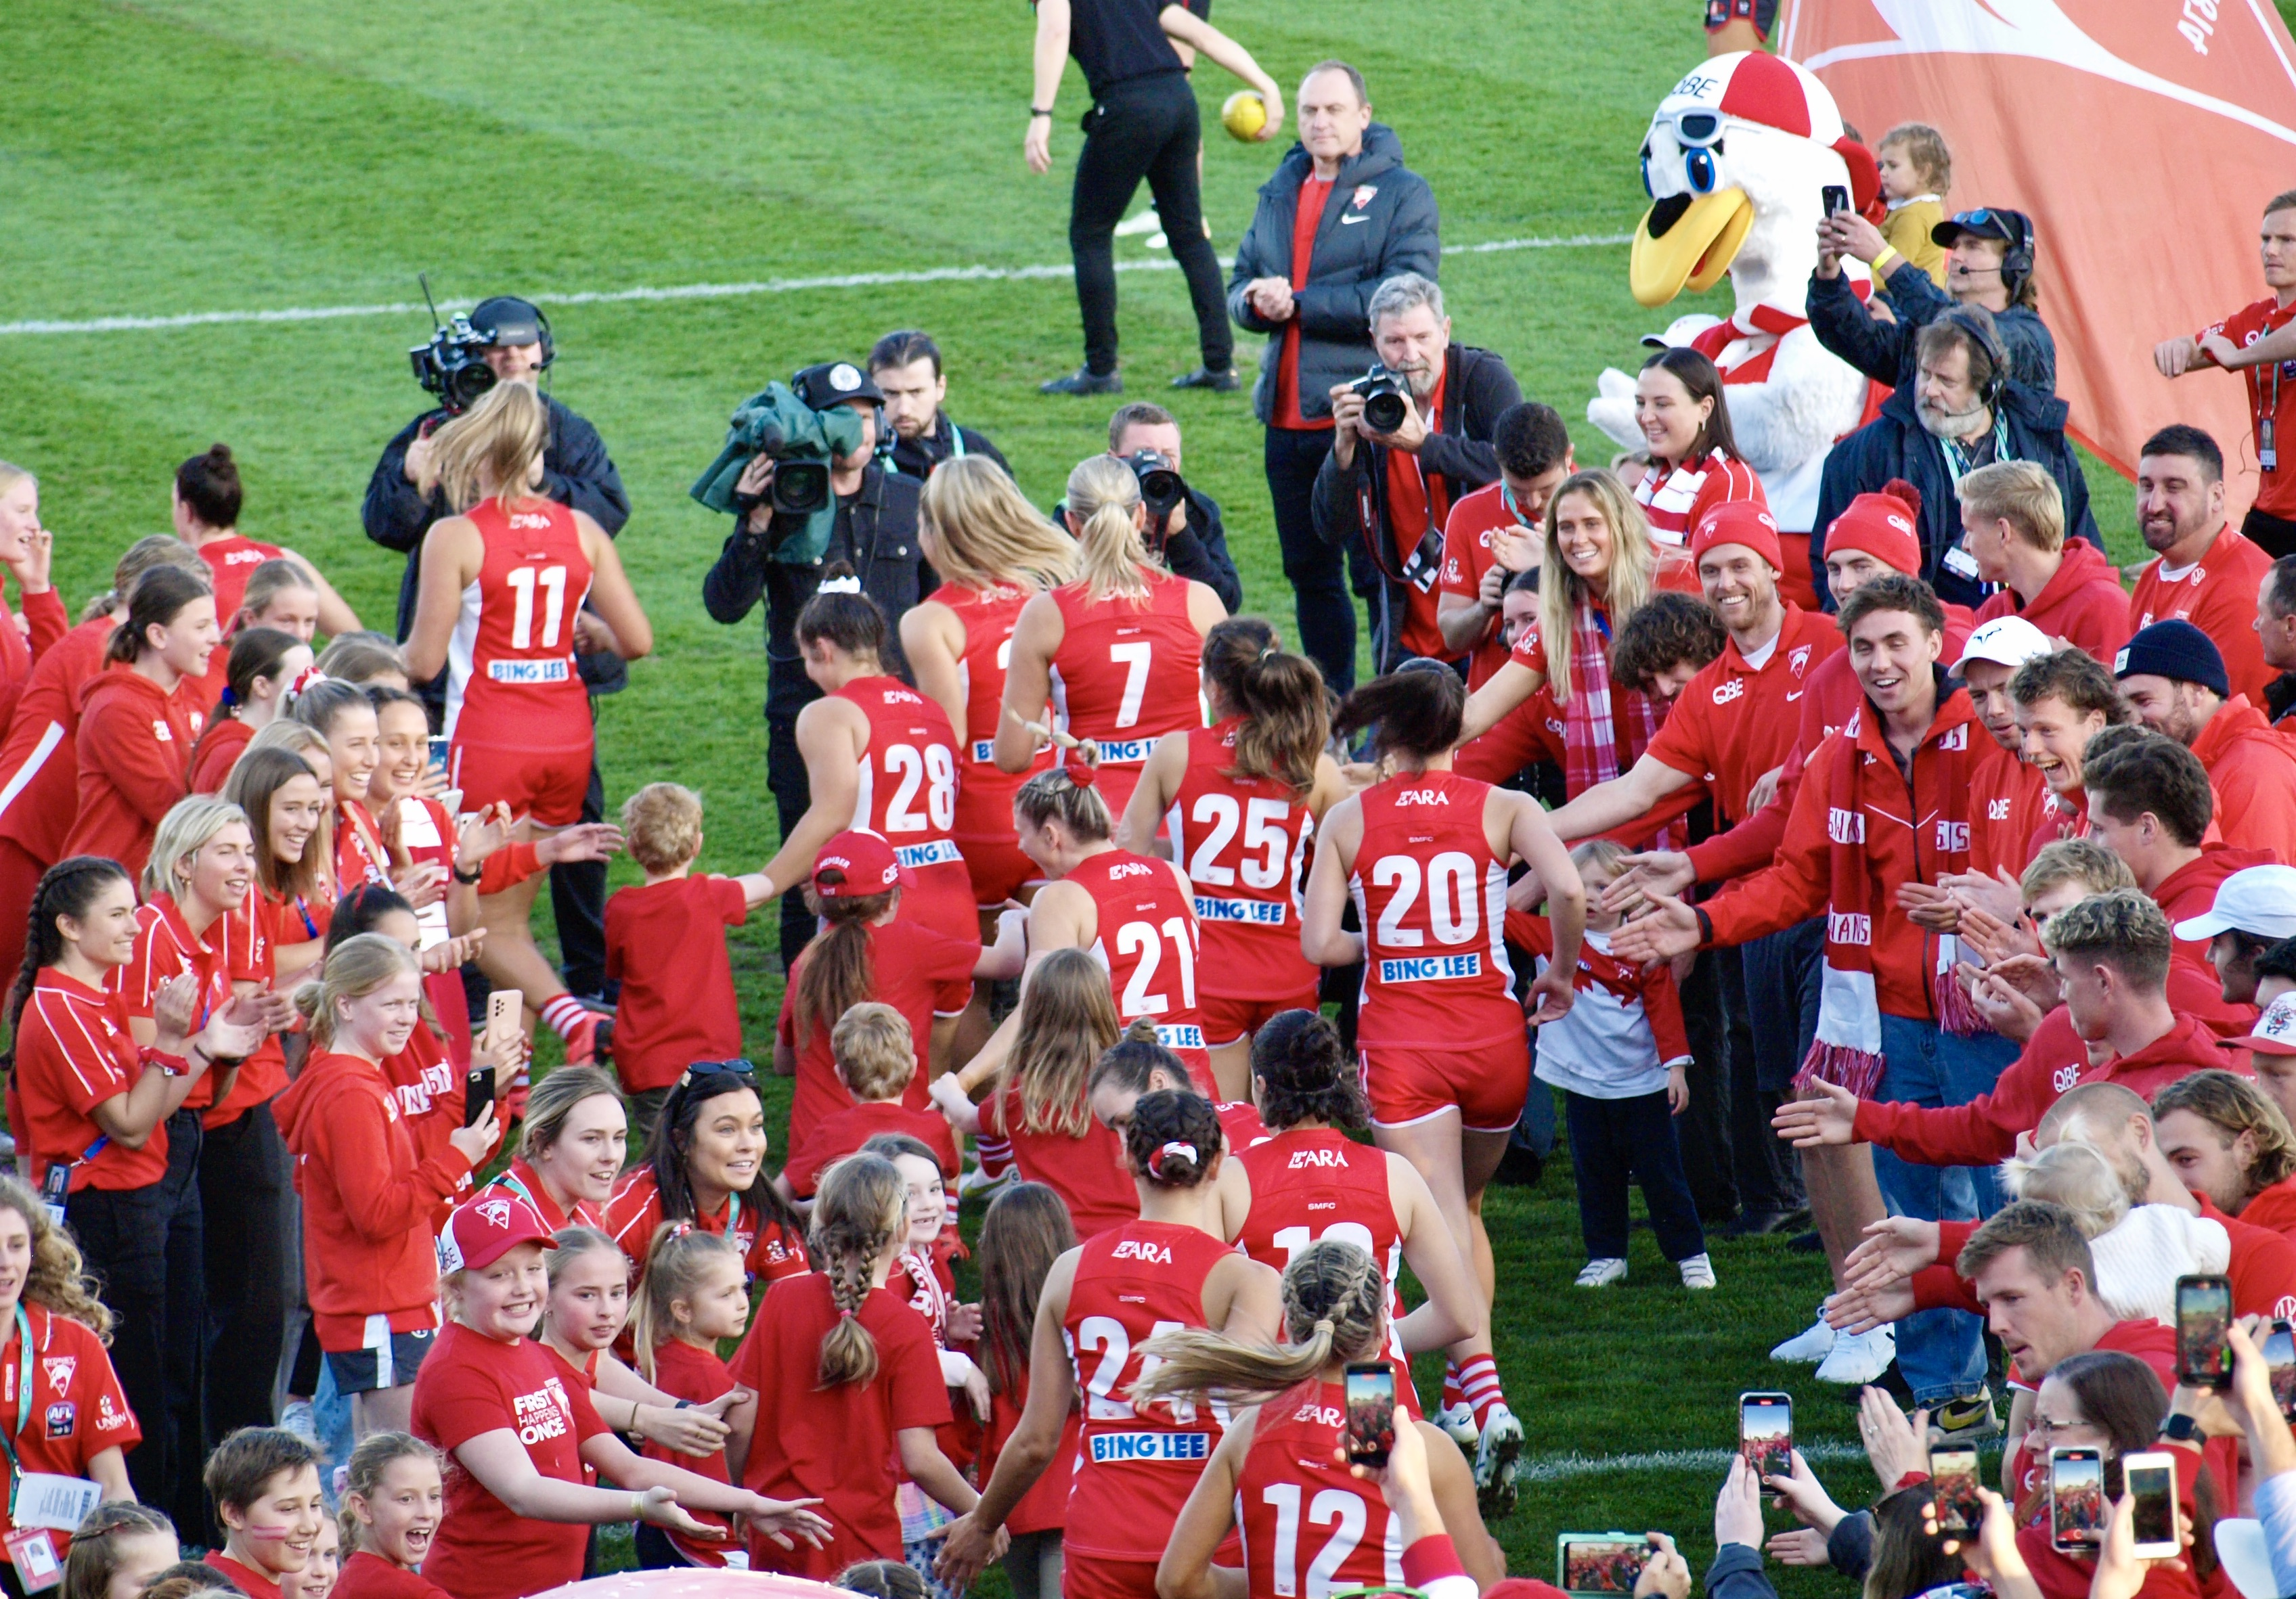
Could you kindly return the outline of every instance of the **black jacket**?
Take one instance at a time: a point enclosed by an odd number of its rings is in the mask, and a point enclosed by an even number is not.
[[[850,563],[866,592],[897,627],[901,615],[936,588],[939,580],[923,557],[917,535],[920,481],[883,469],[873,461],[865,469],[861,487],[852,495],[840,497],[836,522],[821,562],[800,566],[766,559],[768,540],[751,535],[740,518],[702,584],[704,606],[711,618],[726,625],[739,623],[764,599],[768,681],[766,711],[769,718],[791,718],[821,693],[806,675],[793,631],[798,616],[819,586],[824,567],[838,560]],[[888,669],[901,670],[897,644]]]
[[[1439,244],[1437,205],[1427,181],[1404,166],[1400,142],[1391,128],[1374,122],[1366,129],[1362,151],[1342,165],[1323,213],[1311,255],[1308,283],[1294,293],[1300,339],[1298,374],[1301,414],[1313,419],[1330,415],[1330,388],[1361,376],[1374,362],[1367,311],[1372,294],[1384,280],[1411,271],[1433,280],[1438,274]],[[1263,423],[1271,420],[1283,324],[1268,323],[1250,306],[1243,288],[1256,278],[1292,276],[1292,244],[1300,190],[1314,166],[1305,148],[1295,143],[1261,189],[1255,214],[1236,249],[1228,294],[1229,314],[1240,327],[1270,336],[1253,396],[1254,413]]]
[[[426,497],[405,475],[406,450],[426,423],[447,417],[443,409],[433,409],[412,421],[388,444],[371,477],[362,511],[363,528],[373,542],[408,557],[401,583],[397,635],[404,640],[411,625],[418,585],[421,548],[430,526],[450,513],[442,494]],[[590,422],[546,394],[550,436],[545,453],[543,493],[550,499],[590,515],[610,537],[619,534],[631,515],[628,497],[599,434]]]
[[[1909,387],[1893,392],[1875,420],[1834,444],[1824,465],[1815,527],[1827,528],[1859,493],[1877,491],[1890,478],[1903,478],[1919,490],[1923,502],[1917,520],[1923,550],[1923,575],[1943,600],[1975,607],[1987,596],[1982,583],[1943,568],[1944,556],[1962,537],[1958,502],[1941,444],[1921,427]],[[2005,383],[1997,403],[2008,423],[2009,458],[2033,461],[2050,472],[2063,498],[2067,534],[2103,548],[2090,510],[2085,479],[2064,428],[2070,408],[2063,400],[2012,379]],[[1812,538],[1809,560],[1818,593],[1828,594],[1821,536]]]
[[[1806,301],[1806,313],[1821,346],[1871,379],[1899,388],[1910,386],[1915,374],[1915,347],[1919,329],[1935,319],[1955,303],[1921,270],[1908,266],[1884,279],[1882,293],[1898,320],[1893,323],[1877,319],[1857,297],[1846,273],[1828,280],[1813,273]],[[2044,393],[2054,392],[2055,356],[2053,337],[2034,309],[2014,306],[1994,315],[1995,327],[2009,362],[2010,376]]]
[[[964,454],[984,456],[1010,471],[1008,461],[984,435],[954,424],[945,412],[937,413],[933,430],[914,441],[895,435],[889,452],[894,469],[904,475],[921,480],[930,476],[932,469],[958,453],[956,445],[961,440]]]
[[[1359,541],[1354,568],[1357,591],[1372,600],[1374,652],[1378,671],[1391,670],[1397,662],[1396,625],[1403,613],[1406,591],[1384,509],[1386,449],[1359,436],[1352,464],[1342,468],[1335,451],[1324,458],[1314,485],[1311,507],[1316,532],[1325,543],[1345,546]],[[1430,436],[1417,453],[1423,471],[1441,480],[1453,505],[1466,494],[1497,480],[1500,469],[1491,440],[1498,415],[1522,400],[1521,389],[1502,357],[1491,351],[1454,343],[1447,350],[1441,428]],[[1413,541],[1424,530],[1412,529]]]

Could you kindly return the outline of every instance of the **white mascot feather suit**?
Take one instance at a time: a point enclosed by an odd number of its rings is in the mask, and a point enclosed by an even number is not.
[[[1739,455],[1759,473],[1780,529],[1807,536],[1815,516],[1823,463],[1832,443],[1860,424],[1868,394],[1866,378],[1820,346],[1804,317],[1807,287],[1816,261],[1816,233],[1827,185],[1847,190],[1856,210],[1872,206],[1878,185],[1873,157],[1846,135],[1833,95],[1813,75],[1773,55],[1750,52],[1712,57],[1683,78],[1656,109],[1640,154],[1644,184],[1654,202],[1636,230],[1630,258],[1630,289],[1639,304],[1654,308],[1672,302],[1685,287],[1703,292],[1728,275],[1735,300],[1731,315],[1685,314],[1667,328],[1660,343],[1693,346],[1714,361],[1723,375]],[[1634,420],[1634,378],[1614,369],[1603,371],[1587,417],[1625,449],[1646,446]],[[1789,538],[1787,585],[1810,603],[1803,540]]]

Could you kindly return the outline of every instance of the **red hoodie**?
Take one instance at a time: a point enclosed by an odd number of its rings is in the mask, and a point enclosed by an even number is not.
[[[2017,1059],[2003,1070],[1992,1090],[1966,1104],[1940,1107],[1871,1100],[1858,1103],[1854,1125],[1855,1138],[1881,1146],[1907,1162],[1935,1166],[1997,1164],[2013,1154],[2017,1135],[2031,1131],[2055,1099],[2083,1081],[2117,1081],[2148,1100],[2160,1088],[2198,1071],[2213,1067],[2251,1076],[2247,1063],[2224,1048],[2202,1021],[2180,1012],[2171,1031],[2144,1048],[2097,1067],[2090,1065],[2087,1044],[2076,1034],[2065,1007],[2051,1010]]]
[[[0,602],[0,732],[6,729],[38,658],[63,637],[70,624],[62,597],[52,588],[42,592],[21,594],[24,626],[20,627],[16,616]]]
[[[2240,1220],[2251,1225],[2265,1228],[2288,1236],[2296,1232],[2296,1176],[2267,1186],[2252,1196],[2240,1212]]]
[[[141,873],[160,819],[187,793],[188,761],[204,718],[181,684],[172,694],[127,665],[112,664],[85,686],[81,694],[82,716],[77,736],[78,811],[60,858],[84,853],[108,856],[119,861],[134,876]]]
[[[2119,648],[2128,640],[2128,598],[2116,569],[2103,552],[2085,540],[2069,538],[2063,547],[2063,558],[2054,574],[2030,604],[2023,603],[2014,590],[2005,586],[1986,600],[1976,610],[1978,624],[2005,616],[2021,615],[2051,639],[2062,638],[2110,667]]]
[[[2213,906],[2217,890],[2226,877],[2252,867],[2276,863],[2269,852],[2233,848],[2204,843],[2198,856],[2165,877],[2149,893],[2172,925],[2206,914]],[[2208,955],[2209,939],[2174,942],[2174,960],[2192,967],[2211,981],[2221,983]]]
[[[2215,797],[2215,818],[2229,847],[2267,852],[2281,864],[2296,864],[2296,744],[2276,732],[2243,694],[2223,702],[2214,717],[2200,730],[2190,747],[2207,771]]]
[[[87,681],[102,672],[106,644],[116,624],[106,615],[79,625],[39,656],[0,746],[0,835],[44,866],[59,861],[78,807],[76,736],[80,721],[80,692]]]
[[[385,1314],[394,1332],[437,1326],[434,1302],[439,1276],[430,1220],[439,1203],[454,1194],[472,1167],[450,1144],[422,1158],[392,1089],[376,1065],[357,1056],[316,1048],[302,1073],[273,1103],[285,1142],[297,1157],[297,1184],[303,1202],[306,1280],[323,1349],[338,1353],[364,1347],[367,1318]]]

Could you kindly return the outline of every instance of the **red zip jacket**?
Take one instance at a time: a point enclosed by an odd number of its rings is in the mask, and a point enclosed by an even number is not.
[[[81,624],[38,657],[0,746],[0,837],[12,842],[44,866],[59,861],[78,807],[76,736],[80,721],[80,692],[85,683],[102,671],[104,650],[115,624],[105,615]]]
[[[439,1277],[430,1220],[439,1202],[453,1195],[471,1171],[471,1163],[449,1144],[422,1158],[392,1089],[377,1065],[355,1056],[316,1048],[303,1072],[273,1104],[285,1142],[298,1158],[297,1182],[303,1202],[306,1273],[311,1306],[324,1350],[342,1351],[362,1348],[370,1316],[388,1316],[398,1332],[436,1325],[432,1309]]]
[[[2128,595],[2121,586],[2118,572],[2100,549],[2082,539],[2067,539],[2059,567],[2030,605],[2022,603],[2014,590],[2005,586],[1985,600],[1975,612],[1979,625],[2002,616],[2021,615],[2051,639],[2062,638],[2110,667],[2117,649],[2128,640]]]
[[[2290,1178],[2268,1186],[2252,1196],[2240,1212],[2240,1220],[2251,1225],[2265,1228],[2288,1236],[2296,1230],[2296,1178]]]
[[[2004,1069],[1991,1091],[1963,1105],[1931,1108],[1908,1103],[1862,1100],[1856,1110],[1854,1138],[1880,1146],[1908,1162],[1934,1166],[1997,1164],[2013,1154],[2017,1135],[2032,1130],[2054,1100],[2082,1081],[2118,1081],[2149,1100],[2160,1088],[2202,1069],[2217,1068],[2250,1075],[2247,1064],[2222,1048],[2216,1036],[2201,1020],[2180,1012],[2172,1030],[2144,1049],[2098,1066],[2090,1065],[2087,1047],[2076,1032],[2062,1005],[2049,1012],[2016,1060]]]
[[[38,658],[64,636],[70,626],[69,616],[58,592],[53,587],[41,593],[21,594],[23,626],[20,627],[16,616],[0,602],[0,734],[6,730]]]
[[[2223,702],[2215,716],[2197,733],[2191,748],[2208,773],[2216,799],[2215,818],[2228,847],[2269,852],[2279,863],[2296,864],[2296,744],[2278,734],[2243,694]]]
[[[1979,755],[1993,742],[1974,716],[1967,694],[1957,687],[1940,696],[1936,715],[1913,761],[1915,795],[1907,795],[1874,714],[1859,717],[1858,744],[1869,763],[1863,785],[1866,865],[1873,880],[1867,910],[1873,918],[1872,959],[1878,1006],[1882,1013],[1929,1022],[1934,1019],[1927,983],[1929,934],[1908,918],[1898,901],[1898,887],[1909,881],[1934,881],[1936,820],[1948,808],[1941,788],[1947,764],[1939,744],[1958,734]],[[1833,794],[1836,733],[1811,752],[1775,865],[1739,882],[1703,907],[1711,920],[1712,945],[1740,944],[1828,911],[1831,880],[1829,812],[1848,798]],[[1987,822],[1985,806],[1968,807],[1975,858],[1982,858]]]
[[[83,853],[108,856],[120,862],[133,877],[142,872],[160,820],[187,792],[188,762],[203,719],[181,686],[172,694],[129,666],[114,664],[86,685],[81,693],[82,717],[77,736],[78,811],[59,859]]]

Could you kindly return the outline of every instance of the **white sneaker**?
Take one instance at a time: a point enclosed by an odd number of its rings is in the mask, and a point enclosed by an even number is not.
[[[1168,234],[1161,229],[1149,235],[1145,241],[1145,248],[1153,250],[1161,250],[1168,248]]]
[[[1805,1331],[1775,1347],[1768,1357],[1775,1361],[1789,1363],[1816,1363],[1824,1360],[1834,1347],[1838,1335],[1821,1313]]]
[[[1438,1427],[1464,1448],[1472,1452],[1477,1448],[1480,1439],[1480,1431],[1474,1420],[1472,1406],[1463,1400],[1439,1411],[1434,1420]]]
[[[975,1195],[992,1192],[1017,1177],[1017,1167],[1009,1165],[1002,1171],[993,1176],[988,1175],[978,1163],[964,1171],[958,1187],[960,1197],[970,1197]]]
[[[1677,1262],[1682,1284],[1686,1288],[1695,1290],[1711,1290],[1717,1286],[1717,1277],[1708,1254],[1702,1252]]]
[[[1878,1380],[1895,1358],[1894,1326],[1886,1325],[1864,1334],[1838,1333],[1830,1351],[1818,1366],[1816,1375],[1821,1382],[1852,1386],[1863,1385]]]
[[[1158,213],[1152,205],[1116,225],[1114,234],[1118,237],[1131,237],[1161,232],[1161,223]]]
[[[1602,1288],[1627,1278],[1628,1263],[1621,1258],[1599,1258],[1590,1260],[1577,1277],[1575,1285],[1581,1288]]]
[[[314,1445],[319,1444],[311,1401],[296,1398],[288,1401],[283,1408],[279,1426]]]

